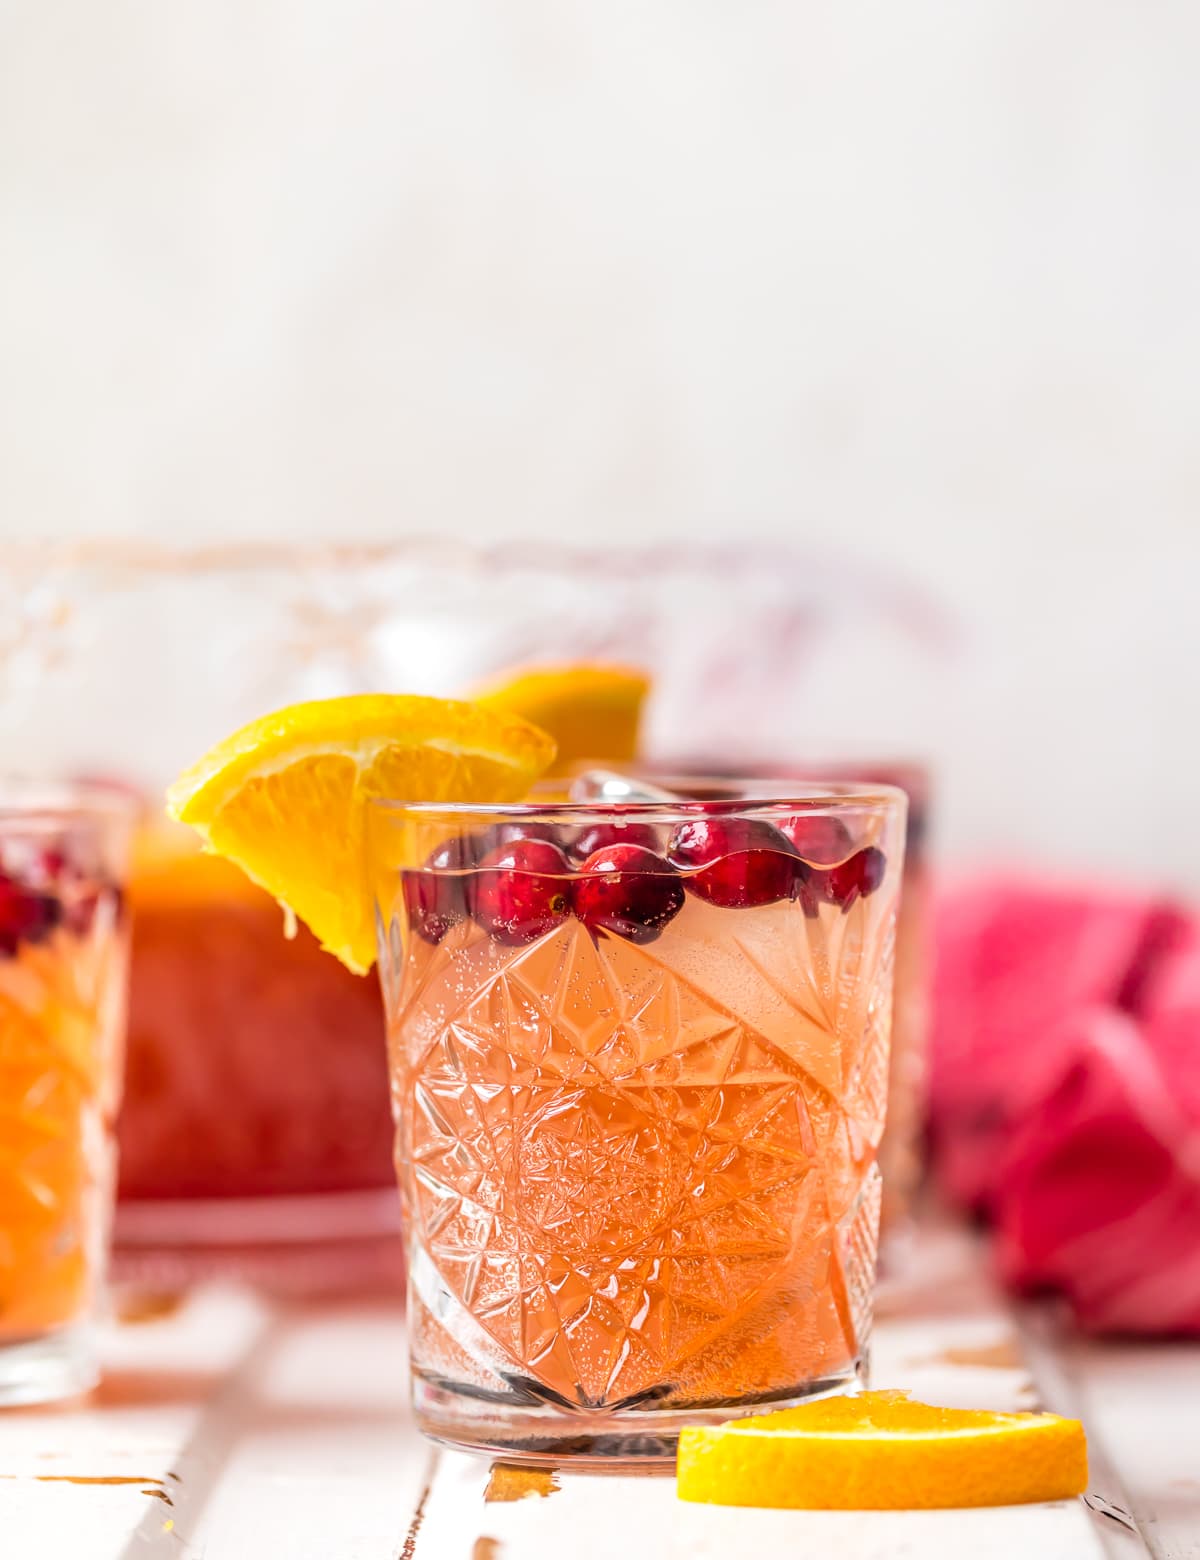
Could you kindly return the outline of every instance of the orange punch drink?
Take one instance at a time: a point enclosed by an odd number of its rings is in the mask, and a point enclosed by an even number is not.
[[[4,786],[0,788],[0,1405],[42,1401],[84,1391],[96,1378],[90,1335],[105,1271],[115,1169],[113,1127],[119,1098],[126,954],[121,882],[132,808],[124,796],[105,788]]]
[[[904,799],[898,791],[830,786],[771,799],[503,807],[376,802],[368,809],[367,854],[375,895],[409,1271],[413,1387],[418,1423],[441,1441],[526,1460],[647,1461],[673,1457],[679,1430],[848,1388],[861,1378],[869,1335],[880,1192],[876,1156],[885,1114],[895,912],[903,851]]]

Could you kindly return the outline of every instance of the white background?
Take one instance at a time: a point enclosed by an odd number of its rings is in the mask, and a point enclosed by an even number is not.
[[[961,855],[1004,851],[1200,885],[1196,793],[1200,448],[1196,435],[1200,10],[1189,0],[740,0],[390,0],[107,0],[0,0],[0,539],[129,535],[179,542],[238,537],[654,538],[678,542],[756,536],[886,564],[958,613],[965,695],[916,731],[944,766],[944,839]]]

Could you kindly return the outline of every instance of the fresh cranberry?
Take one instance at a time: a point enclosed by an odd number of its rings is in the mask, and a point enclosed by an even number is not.
[[[451,927],[467,917],[465,874],[473,869],[481,854],[481,838],[473,833],[446,841],[431,853],[421,870],[403,872],[403,888],[410,926],[426,941],[435,945],[441,942]]]
[[[463,880],[462,875],[474,868],[486,851],[487,847],[482,836],[477,834],[469,834],[448,840],[434,850],[425,861],[424,869],[428,871],[455,875],[447,880],[449,885],[461,887]]]
[[[494,849],[485,855],[472,879],[469,892],[471,913],[478,924],[497,941],[512,946],[535,940],[561,924],[570,913],[569,865],[563,852],[556,845],[541,839],[520,839]]]
[[[582,830],[572,844],[572,854],[582,862],[601,850],[616,846],[632,846],[655,852],[659,849],[658,831],[653,825],[637,822],[615,823],[593,824]]]
[[[462,915],[450,902],[452,894],[445,882],[434,872],[423,870],[409,870],[402,873],[403,890],[409,925],[423,940],[432,945],[440,943],[456,920],[462,920]]]
[[[857,852],[847,860],[822,872],[813,874],[812,888],[828,902],[847,911],[858,898],[868,896],[882,884],[886,871],[886,857],[883,851],[872,845]]]
[[[685,898],[683,885],[674,867],[661,856],[637,844],[620,843],[598,849],[583,862],[574,889],[573,906],[578,919],[591,929],[605,929],[639,945],[654,941],[681,908]]]
[[[853,841],[850,831],[841,818],[813,813],[796,815],[780,825],[781,830],[792,843],[800,857],[810,864],[821,867],[829,866],[846,859],[852,851]]]
[[[766,905],[791,896],[798,877],[806,870],[796,856],[790,841],[768,822],[752,819],[699,818],[681,825],[674,831],[669,852],[670,861],[688,871],[685,880],[688,890],[716,906],[736,908]]]
[[[12,956],[22,942],[32,943],[41,942],[62,920],[62,907],[57,897],[32,890],[5,874],[0,874],[0,953]]]
[[[552,825],[535,821],[526,822],[510,821],[488,825],[477,838],[477,860],[481,861],[484,856],[505,846],[526,840],[543,842],[562,849],[561,836]]]

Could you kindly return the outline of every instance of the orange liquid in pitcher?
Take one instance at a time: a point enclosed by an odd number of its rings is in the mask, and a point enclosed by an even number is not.
[[[236,1198],[331,1192],[392,1185],[391,1131],[378,983],[352,974],[323,952],[304,926],[289,939],[280,906],[231,864],[201,852],[190,831],[164,824],[143,831],[136,843],[129,890],[133,916],[127,1075],[120,1124],[120,1188],[122,1199]]]

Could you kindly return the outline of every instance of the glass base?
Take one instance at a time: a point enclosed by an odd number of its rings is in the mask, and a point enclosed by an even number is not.
[[[0,1344],[0,1408],[51,1402],[80,1395],[91,1390],[100,1379],[91,1329],[86,1326],[76,1326],[41,1337]]]
[[[860,1391],[864,1383],[865,1364],[857,1362],[846,1371],[751,1399],[662,1410],[639,1408],[570,1411],[553,1406],[509,1405],[457,1385],[416,1374],[413,1381],[414,1414],[419,1428],[432,1439],[460,1450],[486,1453],[516,1464],[613,1471],[634,1467],[661,1468],[674,1465],[679,1434],[684,1427],[717,1424],[758,1413],[793,1407],[822,1396]]]

